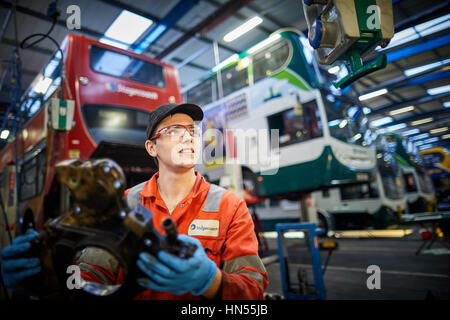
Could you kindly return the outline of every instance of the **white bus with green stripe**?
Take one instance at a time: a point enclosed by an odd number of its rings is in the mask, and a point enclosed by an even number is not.
[[[404,213],[408,213],[407,198],[404,181],[401,168],[392,153],[388,151],[378,151],[377,156],[377,171],[372,180],[359,184],[343,184],[320,190],[315,191],[311,194],[318,212],[318,225],[332,234],[338,231],[346,230],[381,229],[398,226],[399,220]],[[276,224],[282,222],[289,223],[298,222],[300,214],[300,206],[299,201],[290,201],[285,199],[280,201],[268,199],[263,203],[257,204],[257,211],[263,227],[265,231],[274,231]]]
[[[375,150],[367,145],[364,136],[367,132],[367,119],[359,102],[348,94],[330,88],[331,80],[325,78],[314,59],[312,49],[303,35],[294,29],[281,29],[266,39],[238,55],[231,56],[224,65],[199,81],[197,85],[184,92],[185,101],[198,104],[202,107],[205,115],[203,122],[204,129],[216,128],[222,132],[229,130],[279,130],[279,146],[271,150],[273,156],[279,161],[269,165],[258,163],[240,163],[245,188],[256,196],[274,199],[298,199],[302,195],[316,190],[338,185],[361,183],[369,180],[374,176],[376,163]],[[217,182],[224,174],[224,166],[212,161],[198,165],[198,169],[211,181]],[[258,151],[258,139],[250,134],[247,151],[251,155]],[[264,139],[271,140],[268,134]],[[221,142],[212,140],[215,144]],[[276,174],[264,174],[268,172]]]
[[[388,150],[393,153],[394,158],[401,168],[405,184],[406,193],[408,204],[409,213],[416,213],[433,212],[437,211],[437,201],[434,190],[432,181],[426,170],[424,163],[417,149],[414,147],[412,142],[409,142],[404,138],[394,133],[385,133],[382,137],[383,143]]]

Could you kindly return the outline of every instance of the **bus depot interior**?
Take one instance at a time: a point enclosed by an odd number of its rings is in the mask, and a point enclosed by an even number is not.
[[[0,1],[0,126],[0,250],[29,229],[41,230],[50,221],[73,209],[72,191],[57,179],[57,165],[68,160],[78,160],[77,164],[109,158],[122,169],[127,188],[148,180],[157,170],[144,147],[149,114],[161,104],[189,102],[203,108],[201,155],[195,169],[208,181],[234,192],[245,200],[253,220],[260,256],[270,277],[265,299],[392,300],[450,300],[450,69],[450,5],[449,1],[389,0],[265,0],[69,1]],[[374,267],[381,273],[381,286],[368,280]],[[0,299],[11,299],[11,293],[2,287]]]

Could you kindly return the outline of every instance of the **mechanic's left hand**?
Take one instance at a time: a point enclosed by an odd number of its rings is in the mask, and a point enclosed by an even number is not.
[[[161,291],[167,291],[179,295],[189,292],[195,295],[201,295],[208,289],[215,277],[217,270],[216,264],[208,258],[201,244],[197,239],[184,235],[178,235],[179,240],[185,242],[195,244],[197,248],[192,257],[188,259],[183,259],[163,251],[158,252],[158,259],[151,255],[145,252],[140,253],[137,263],[138,267],[149,277],[137,279],[138,284],[146,288]]]

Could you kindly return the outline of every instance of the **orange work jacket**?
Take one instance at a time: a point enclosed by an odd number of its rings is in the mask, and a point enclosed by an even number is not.
[[[239,300],[248,299],[264,299],[264,292],[268,284],[268,276],[263,264],[258,255],[258,245],[251,216],[244,200],[234,193],[212,184],[206,181],[201,174],[195,171],[196,179],[193,189],[177,206],[170,214],[158,191],[157,184],[158,172],[149,180],[125,191],[129,205],[140,203],[153,212],[153,223],[158,232],[164,233],[160,221],[169,216],[173,219],[178,229],[178,233],[197,238],[201,243],[207,255],[222,270],[222,283],[218,298]],[[203,299],[188,293],[181,295],[175,295],[169,292],[163,292],[147,289],[145,290],[134,299],[162,299],[166,300],[175,299]]]

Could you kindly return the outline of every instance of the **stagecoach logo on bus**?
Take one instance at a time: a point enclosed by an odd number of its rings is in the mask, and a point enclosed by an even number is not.
[[[116,87],[114,83],[112,82],[106,82],[105,84],[105,88],[107,91],[114,92]]]
[[[150,91],[142,90],[125,86],[126,85],[118,84],[117,87],[117,92],[120,93],[124,93],[131,97],[136,96],[137,96],[153,100],[157,100],[158,98],[158,94],[159,93]],[[116,91],[116,86],[114,83],[110,82],[106,82],[105,85],[105,89],[108,91],[112,92]]]

